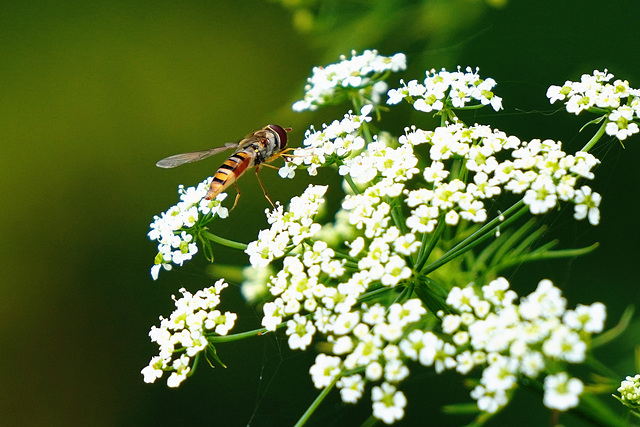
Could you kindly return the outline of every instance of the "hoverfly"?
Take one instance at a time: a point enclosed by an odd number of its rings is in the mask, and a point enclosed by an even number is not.
[[[292,129],[270,124],[250,134],[237,143],[228,142],[224,146],[170,156],[157,162],[156,166],[163,168],[173,168],[188,163],[196,162],[229,149],[237,150],[217,169],[205,198],[207,200],[213,199],[232,184],[236,187],[237,193],[232,210],[236,205],[241,194],[235,182],[248,169],[255,166],[256,176],[266,198],[275,209],[274,204],[269,197],[258,175],[259,168],[263,164],[269,167],[276,167],[266,164],[282,156],[287,143],[287,133]]]

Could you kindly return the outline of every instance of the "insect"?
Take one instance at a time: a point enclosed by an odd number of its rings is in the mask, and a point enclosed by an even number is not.
[[[237,143],[228,142],[224,146],[170,156],[157,162],[156,166],[163,168],[173,168],[183,164],[195,162],[209,157],[229,149],[236,150],[218,169],[214,176],[207,193],[205,199],[209,200],[213,199],[231,185],[235,186],[237,193],[232,210],[236,205],[241,194],[235,182],[245,171],[255,166],[256,176],[266,198],[275,209],[275,206],[267,194],[266,190],[258,175],[259,167],[263,165],[277,169],[276,167],[266,164],[279,157],[283,156],[287,142],[287,133],[292,129],[270,124],[250,134]]]

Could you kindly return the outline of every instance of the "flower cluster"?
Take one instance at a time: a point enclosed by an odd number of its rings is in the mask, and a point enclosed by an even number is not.
[[[316,186],[310,185],[302,194],[291,199],[289,208],[286,213],[283,206],[278,204],[274,210],[267,213],[267,221],[272,226],[259,232],[258,239],[250,243],[245,251],[249,257],[249,261],[253,267],[266,267],[273,259],[282,257],[286,251],[298,245],[304,240],[311,237],[321,229],[320,224],[314,223],[313,219],[324,202],[323,196],[327,190],[327,186]]]
[[[393,149],[387,141],[374,137],[361,154],[345,159],[339,167],[339,174],[350,176],[356,184],[371,185],[359,194],[346,196],[342,207],[349,211],[350,223],[364,229],[366,238],[381,234],[390,220],[390,205],[384,201],[385,197],[405,196],[404,202],[412,211],[405,224],[414,233],[432,233],[442,216],[447,224],[456,225],[461,219],[482,224],[487,218],[484,200],[491,199],[505,191],[523,195],[523,200],[532,214],[543,214],[555,207],[559,201],[573,201],[575,209],[574,217],[579,220],[587,218],[592,225],[598,225],[600,196],[585,185],[577,186],[579,178],[594,179],[593,169],[599,161],[592,155],[583,151],[571,156],[563,151],[560,142],[549,140],[534,140],[526,142],[484,125],[467,126],[457,123],[427,131],[411,127],[399,140],[399,147]],[[419,161],[414,149],[421,144],[430,144],[429,156],[432,163],[421,172],[425,184],[414,190],[405,189],[405,183],[420,172],[416,167]],[[451,177],[447,165],[456,160],[460,161],[472,175],[469,183]],[[331,140],[323,140],[318,146],[309,145],[315,151],[321,146],[325,156],[337,155]],[[510,153],[510,158],[500,161],[499,152]]]
[[[350,110],[340,121],[336,120],[328,125],[323,125],[323,129],[319,131],[312,127],[305,132],[305,138],[303,142],[303,148],[295,150],[287,160],[286,164],[279,171],[280,176],[284,178],[293,178],[295,174],[295,169],[306,167],[309,175],[316,176],[318,167],[332,165],[351,155],[364,147],[366,141],[360,134],[360,128],[366,123],[371,121],[369,115],[372,109],[371,103],[362,108],[359,115],[354,115]]]
[[[468,278],[494,277],[504,266],[498,256],[516,245],[530,248],[519,252],[518,263],[529,262],[528,252],[551,257],[567,256],[568,251],[549,251],[549,245],[534,246],[527,226],[516,222],[522,214],[543,215],[565,201],[574,205],[574,218],[599,224],[601,196],[583,182],[592,179],[598,160],[585,149],[571,154],[564,151],[561,142],[549,139],[524,141],[484,124],[466,125],[455,116],[455,109],[490,107],[497,111],[502,108],[502,99],[494,94],[495,80],[480,77],[477,69],[430,71],[422,82],[415,80],[387,92],[389,106],[405,100],[419,111],[441,113],[441,126],[429,131],[412,124],[397,138],[374,127],[370,113],[381,115],[380,98],[386,91],[385,76],[406,67],[404,54],[386,58],[371,50],[314,71],[303,100],[293,105],[296,110],[312,109],[349,98],[355,109],[317,131],[313,126],[306,132],[302,148],[282,154],[287,163],[279,171],[281,178],[293,178],[297,169],[305,169],[314,177],[320,167],[332,167],[342,179],[344,196],[330,224],[320,224],[328,186],[311,185],[287,204],[266,211],[267,227],[258,232],[257,239],[245,247],[249,260],[243,292],[248,300],[263,303],[262,327],[252,335],[283,330],[290,349],[306,350],[317,346],[320,351],[309,371],[314,386],[319,389],[337,388],[344,403],[356,403],[370,391],[373,416],[389,425],[403,418],[407,400],[400,386],[414,368],[429,367],[437,373],[454,370],[463,375],[480,374],[470,393],[481,412],[495,413],[507,404],[522,378],[543,383],[543,404],[561,412],[576,407],[585,391],[584,383],[567,372],[571,365],[584,362],[592,344],[591,336],[603,330],[606,310],[601,302],[569,310],[560,290],[548,280],[541,280],[534,292],[520,299],[504,277],[473,285]],[[169,386],[177,386],[187,375],[201,351],[214,345],[214,334],[223,335],[234,325],[235,314],[215,311],[224,283],[220,281],[212,288],[176,300],[176,312],[149,333],[161,352],[142,373],[150,383],[170,370]],[[181,202],[154,221],[149,237],[159,242],[159,254],[152,274],[188,260],[196,252],[206,220],[228,214],[219,201],[202,201],[209,179],[195,189],[181,190]],[[551,100],[566,100],[568,110],[602,108],[605,121],[594,142],[615,125],[620,140],[637,131],[631,122],[638,113],[638,93],[625,82],[607,83],[613,76],[596,72],[579,83],[548,91]],[[521,200],[491,219],[489,206],[507,192]],[[630,401],[638,396],[630,378],[619,390]],[[451,275],[446,264],[463,254],[465,258]],[[517,227],[500,236],[500,227]],[[478,247],[494,235],[496,240]]]
[[[575,205],[575,218],[579,220],[588,217],[590,224],[598,225],[600,196],[587,186],[576,187],[579,178],[594,179],[592,169],[600,162],[592,155],[583,151],[571,156],[564,152],[560,142],[536,139],[526,142],[484,125],[476,125],[468,128],[458,123],[430,131],[412,128],[404,137],[400,137],[400,142],[415,145],[426,143],[430,145],[431,165],[424,170],[424,179],[434,186],[432,190],[422,188],[408,193],[408,206],[422,206],[423,215],[419,216],[417,223],[427,230],[433,229],[436,219],[442,211],[448,224],[457,224],[459,216],[467,220],[482,222],[486,218],[482,200],[493,198],[504,190],[516,194],[523,194],[523,200],[532,214],[543,214],[556,206],[559,201],[572,201]],[[444,162],[457,158],[463,160],[465,168],[473,174],[468,184],[451,178]],[[510,150],[510,158],[499,162],[498,152]]]
[[[566,110],[577,115],[584,111],[590,110],[600,114],[602,109],[607,114],[606,133],[619,139],[623,140],[632,135],[639,132],[638,124],[632,121],[640,119],[640,90],[630,88],[628,81],[617,79],[611,83],[614,76],[605,69],[602,73],[596,69],[592,75],[583,74],[579,82],[566,81],[563,86],[550,86],[546,94],[552,104],[558,100],[566,103]]]
[[[640,408],[640,374],[636,374],[635,376],[627,376],[626,379],[621,382],[620,386],[617,390],[621,395],[620,399],[626,406],[637,409]]]
[[[178,387],[187,377],[191,371],[192,360],[210,345],[207,339],[207,335],[226,335],[233,327],[237,317],[235,313],[227,312],[223,313],[216,309],[220,302],[220,292],[228,286],[221,278],[212,286],[199,291],[193,295],[184,289],[180,289],[182,298],[174,298],[176,308],[169,318],[160,317],[160,326],[151,328],[149,334],[151,341],[157,343],[159,347],[159,355],[152,358],[148,366],[141,371],[145,382],[152,383],[163,375],[166,370],[171,372],[166,384],[170,387]]]
[[[387,85],[382,80],[387,72],[395,72],[406,69],[406,57],[401,52],[390,57],[381,56],[376,50],[366,50],[359,56],[353,50],[351,59],[341,56],[340,62],[323,67],[314,67],[305,89],[304,99],[296,102],[292,107],[294,111],[314,110],[323,105],[336,102],[336,98],[341,98],[341,91],[348,90],[356,90],[361,94],[370,97],[375,103],[387,91]]]
[[[418,299],[411,299],[403,304],[394,303],[386,307],[378,303],[373,305],[348,303],[339,308],[334,304],[327,304],[314,312],[312,320],[298,314],[287,322],[290,348],[307,348],[316,330],[324,334],[332,345],[332,355],[320,353],[309,371],[316,388],[325,388],[335,380],[344,403],[356,403],[362,396],[367,383],[383,382],[372,389],[373,415],[389,424],[403,417],[406,400],[403,393],[396,388],[410,374],[408,364],[412,361],[434,368],[437,373],[453,369],[464,375],[478,367],[484,367],[480,382],[471,393],[481,411],[492,413],[508,403],[510,393],[516,388],[518,376],[524,375],[534,379],[553,368],[544,381],[544,404],[551,409],[565,410],[577,406],[584,383],[558,370],[562,363],[580,363],[585,360],[590,335],[602,331],[606,313],[604,305],[597,303],[588,306],[580,305],[574,310],[568,310],[560,291],[548,280],[541,281],[536,290],[516,304],[517,296],[505,278],[498,278],[482,288],[479,296],[471,285],[463,289],[453,287],[446,301],[455,312],[451,314],[437,313],[442,321],[442,334],[422,329],[427,312]],[[327,288],[315,282],[308,295],[326,293]]]
[[[372,390],[373,412],[377,418],[390,423],[402,417],[406,400],[396,384],[410,374],[404,360],[419,360],[424,366],[434,366],[437,372],[454,368],[465,375],[475,366],[490,362],[483,383],[472,393],[482,410],[495,411],[507,402],[507,392],[515,383],[498,390],[494,377],[505,373],[501,363],[514,368],[513,379],[519,371],[534,377],[545,369],[544,357],[564,357],[564,338],[572,345],[581,321],[589,324],[582,328],[592,334],[602,328],[602,318],[596,317],[602,305],[595,304],[592,309],[578,308],[575,312],[569,311],[564,316],[565,328],[553,335],[551,325],[564,315],[559,309],[554,312],[544,305],[545,298],[564,305],[564,300],[550,290],[548,296],[540,290],[520,306],[529,323],[522,328],[544,325],[535,317],[533,303],[538,302],[547,315],[556,314],[555,320],[548,320],[545,352],[524,356],[527,349],[522,349],[522,368],[492,347],[458,351],[457,346],[469,346],[470,331],[458,332],[452,343],[444,341],[431,332],[416,329],[407,335],[407,330],[422,319],[426,312],[417,299],[391,306],[358,304],[358,300],[365,292],[380,286],[395,287],[413,276],[405,258],[416,254],[422,244],[416,236],[427,231],[414,227],[411,233],[402,234],[392,221],[389,204],[381,200],[387,197],[398,197],[405,193],[408,206],[418,206],[411,201],[425,197],[420,190],[404,191],[404,183],[418,173],[413,146],[429,141],[454,140],[415,129],[404,137],[399,148],[392,148],[374,139],[363,153],[344,162],[340,173],[349,173],[358,184],[368,184],[376,176],[379,180],[360,194],[347,196],[341,207],[351,225],[365,234],[343,243],[350,249],[348,257],[357,258],[357,272],[348,267],[346,255],[337,253],[322,240],[302,246],[295,253],[284,258],[283,267],[272,279],[268,287],[275,300],[264,305],[263,327],[272,331],[285,320],[289,348],[303,350],[309,347],[316,333],[324,334],[333,346],[333,355],[320,354],[309,372],[317,388],[325,387],[345,370],[365,370],[364,375],[357,373],[339,378],[337,385],[345,402],[353,403],[362,396],[365,383],[385,378],[383,383]],[[514,138],[478,125],[470,130],[451,125],[450,134],[466,135],[465,142],[476,141],[478,147],[488,146],[521,151],[515,157],[533,169],[537,163],[553,169],[550,159],[526,160],[525,151],[533,156],[560,148],[551,141],[524,143]],[[559,409],[572,407],[581,390],[581,382],[559,374],[547,376],[547,405]],[[497,295],[502,294],[500,310],[514,310],[515,293],[501,286],[508,283],[503,278],[487,287],[488,300],[478,305],[484,307],[483,316],[501,318],[496,314],[489,315],[492,303],[498,304]],[[446,170],[432,163],[432,169],[424,172],[427,182],[444,186],[428,190],[456,200],[455,191],[467,187],[455,188],[445,183]],[[251,263],[260,268],[276,253],[283,254],[292,237],[287,233],[279,249],[259,252],[269,256],[255,258]],[[589,156],[585,154],[577,161],[567,162],[566,174],[589,177],[588,168],[582,164]],[[494,174],[498,162],[490,169],[476,156],[465,157],[469,171]],[[286,230],[289,215],[277,210],[277,218],[270,216],[271,229]],[[586,350],[584,342],[579,339],[575,343],[582,355],[574,355],[569,361],[578,363]],[[499,193],[488,189],[477,180],[473,192],[487,192],[486,198]],[[447,302],[455,309],[461,309],[455,303],[456,293],[473,291],[454,288]],[[405,312],[411,321],[397,323],[393,313]],[[262,237],[258,241],[276,246],[276,234]],[[520,170],[512,166],[502,171],[506,178],[498,184],[511,183],[507,170]],[[435,151],[445,158],[455,155],[441,148]],[[465,154],[475,149],[474,143],[458,151]],[[530,341],[531,347],[542,346],[541,342]],[[533,367],[539,356],[541,361],[536,372]],[[317,205],[303,210],[316,213]],[[303,236],[313,240],[314,232]],[[410,216],[406,226],[414,225]],[[544,174],[542,166],[536,173]],[[397,373],[384,376],[385,371]],[[443,199],[436,207],[445,205]]]
[[[402,304],[393,302],[388,308],[378,303],[372,305],[362,304],[354,310],[328,316],[324,333],[328,334],[328,341],[333,344],[332,353],[335,355],[319,354],[309,371],[316,388],[325,388],[335,379],[339,378],[336,385],[340,391],[341,399],[347,403],[356,403],[362,397],[366,383],[381,382],[380,386],[374,386],[371,392],[373,415],[389,425],[403,417],[406,399],[403,393],[397,389],[397,385],[410,375],[405,350],[413,353],[413,349],[405,348],[408,341],[400,339],[413,327],[423,319],[426,313],[419,299],[411,299]],[[440,357],[434,354],[430,356],[434,361]]]
[[[473,70],[468,66],[463,73],[459,66],[456,72],[450,72],[444,69],[439,72],[433,70],[426,72],[426,77],[422,84],[413,79],[407,83],[401,82],[403,86],[399,88],[389,90],[387,104],[393,105],[405,100],[413,105],[416,110],[424,112],[441,111],[447,107],[451,107],[459,109],[470,106],[479,105],[489,105],[496,111],[502,110],[502,98],[495,96],[492,90],[497,83],[492,78],[482,79],[478,73],[480,68]]]
[[[479,293],[472,285],[464,288],[453,287],[446,302],[455,312],[450,314],[438,313],[442,320],[442,329],[450,341],[449,360],[444,366],[465,374],[478,365],[485,365],[480,381],[471,394],[482,411],[494,412],[507,403],[510,390],[515,389],[518,375],[535,378],[553,365],[554,374],[546,376],[544,384],[544,404],[551,409],[565,410],[577,406],[583,388],[581,380],[569,378],[565,372],[558,373],[559,363],[580,363],[585,361],[590,335],[602,331],[606,314],[605,306],[599,302],[588,306],[578,305],[575,310],[567,310],[561,291],[548,280],[542,280],[535,291],[516,304],[516,294],[511,290],[506,279],[498,278],[481,288]]]
[[[151,230],[148,234],[149,238],[158,242],[158,253],[151,271],[152,279],[157,280],[161,268],[168,270],[172,269],[172,264],[180,265],[189,260],[199,251],[191,229],[199,222],[209,221],[215,217],[226,218],[228,214],[228,210],[220,204],[226,197],[227,193],[222,193],[213,200],[204,200],[210,184],[211,177],[194,187],[185,188],[181,184],[178,189],[180,201],[159,216],[154,216],[154,221],[150,224]]]

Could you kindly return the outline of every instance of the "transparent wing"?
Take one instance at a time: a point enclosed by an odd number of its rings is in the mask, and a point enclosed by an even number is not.
[[[238,146],[241,148],[247,147],[249,145],[256,142],[262,143],[266,140],[266,136],[265,136],[263,131],[259,130],[261,131],[257,131],[238,142]]]
[[[169,156],[157,162],[155,166],[163,168],[173,168],[188,163],[196,162],[219,153],[231,149],[237,149],[240,145],[237,143],[233,143],[227,142],[224,146],[203,150]]]

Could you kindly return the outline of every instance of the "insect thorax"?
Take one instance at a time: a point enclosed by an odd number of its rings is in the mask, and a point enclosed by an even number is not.
[[[253,150],[255,154],[254,165],[257,165],[262,163],[269,159],[278,152],[279,144],[277,140],[273,134],[269,132],[265,136],[264,141],[256,142],[250,144],[247,148]]]

